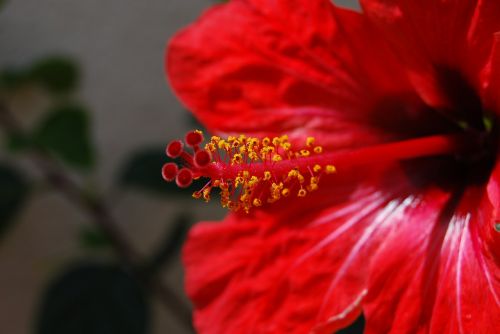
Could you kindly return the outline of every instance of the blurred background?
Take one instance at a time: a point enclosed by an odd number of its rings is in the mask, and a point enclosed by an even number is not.
[[[104,333],[136,334],[149,333],[192,333],[189,323],[190,306],[183,290],[183,276],[179,253],[186,232],[195,221],[221,219],[226,214],[217,204],[191,200],[189,191],[179,191],[161,180],[160,169],[166,159],[163,155],[165,143],[200,125],[181,106],[168,86],[163,69],[165,42],[177,31],[196,19],[203,10],[217,2],[213,0],[86,0],[0,0],[0,188],[0,333],[18,334],[29,333],[55,334]],[[344,6],[357,7],[356,0],[334,1]]]

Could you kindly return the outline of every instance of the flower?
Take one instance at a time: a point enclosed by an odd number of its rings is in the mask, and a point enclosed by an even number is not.
[[[174,37],[168,47],[166,65],[172,86],[182,101],[211,132],[232,135],[233,143],[241,132],[258,154],[264,149],[263,163],[248,157],[242,160],[227,139],[219,148],[232,160],[223,160],[217,147],[200,148],[201,134],[189,134],[194,156],[187,153],[179,142],[169,145],[169,156],[183,155],[187,166],[179,171],[173,163],[164,168],[164,176],[184,187],[196,176],[209,176],[212,182],[197,195],[209,198],[211,186],[221,186],[223,203],[235,209],[222,223],[199,223],[190,233],[183,256],[187,272],[186,289],[195,306],[194,321],[199,333],[331,333],[349,324],[363,312],[366,319],[366,333],[498,333],[500,324],[500,229],[499,218],[500,184],[498,121],[500,114],[500,2],[495,0],[361,0],[363,14],[334,6],[329,0],[234,0],[206,11],[200,19]],[[268,148],[276,138],[281,159],[274,161]],[[316,152],[308,148],[313,138],[321,148]],[[241,195],[227,188],[241,184]],[[329,175],[323,171],[336,167],[336,173]],[[292,195],[286,197],[281,191],[288,187]],[[294,152],[287,156],[283,143]],[[215,137],[209,144],[219,143],[222,139]]]

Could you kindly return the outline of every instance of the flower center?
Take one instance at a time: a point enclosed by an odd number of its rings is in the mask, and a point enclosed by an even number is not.
[[[253,207],[259,207],[290,196],[304,197],[318,189],[320,180],[333,174],[346,173],[351,167],[394,162],[426,157],[465,155],[471,147],[471,142],[458,135],[436,135],[360,148],[353,150],[334,152],[327,152],[309,136],[302,147],[296,148],[290,143],[286,135],[272,138],[255,138],[242,135],[229,137],[225,139],[215,136],[202,148],[203,136],[201,131],[191,131],[186,136],[185,143],[191,148],[189,152],[184,149],[184,142],[175,139],[167,146],[166,153],[171,158],[180,158],[182,167],[173,162],[163,165],[162,174],[166,181],[175,181],[179,187],[188,187],[193,179],[204,177],[210,179],[203,188],[193,193],[193,197],[209,201],[214,188],[220,188],[221,205],[235,211],[241,210],[248,212]]]

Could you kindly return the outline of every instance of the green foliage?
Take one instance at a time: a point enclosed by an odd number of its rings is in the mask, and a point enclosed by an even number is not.
[[[8,134],[6,143],[6,147],[10,152],[14,153],[25,150],[31,148],[32,142],[31,138],[30,137],[23,134],[19,134],[13,133],[15,134]]]
[[[26,84],[30,81],[29,75],[25,70],[9,67],[4,69],[0,70],[0,89],[6,91],[11,92],[20,88]],[[1,3],[0,6],[1,8]]]
[[[12,225],[13,219],[15,215],[22,207],[26,199],[29,192],[29,188],[28,184],[22,175],[16,170],[11,167],[4,164],[0,164],[0,237],[3,236]]]
[[[86,226],[80,231],[79,238],[80,243],[84,249],[95,250],[107,249],[111,247],[111,242],[107,237],[101,230],[94,228],[90,226]]]
[[[80,77],[80,71],[76,63],[71,58],[62,56],[51,56],[37,61],[30,69],[29,73],[32,80],[46,88],[50,92],[56,94],[65,94],[74,91],[78,85]]]
[[[183,214],[176,217],[172,228],[168,230],[158,249],[156,249],[145,269],[152,275],[166,266],[177,256],[186,237],[188,231],[191,225],[191,218],[184,214]]]
[[[185,189],[179,189],[174,182],[166,182],[162,179],[161,172],[162,167],[165,162],[169,161],[165,154],[164,148],[150,148],[135,152],[127,162],[119,177],[119,183],[123,186],[161,195],[177,195],[181,193],[183,196],[201,188],[207,181],[203,179],[195,180],[191,186]]]
[[[90,121],[87,111],[81,106],[69,104],[54,108],[41,123],[34,133],[33,138],[34,144],[53,153],[64,162],[71,166],[83,169],[88,169],[93,166],[95,158],[94,148],[91,143],[90,132]]]
[[[29,84],[35,84],[44,87],[49,93],[58,95],[71,93],[77,88],[80,80],[80,71],[78,65],[71,58],[62,56],[50,56],[52,57],[43,58],[37,61],[30,66],[26,67],[10,67],[0,70],[0,89],[10,92],[17,90]]]
[[[126,272],[118,267],[100,264],[81,264],[74,267],[52,282],[43,297],[38,317],[36,333],[41,334],[144,334],[149,332],[150,322],[150,309],[145,293],[134,279]]]

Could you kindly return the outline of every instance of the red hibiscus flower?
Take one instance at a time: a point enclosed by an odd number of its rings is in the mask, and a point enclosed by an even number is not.
[[[199,333],[332,333],[346,326],[363,312],[366,319],[365,333],[498,333],[500,329],[500,224],[494,224],[500,217],[500,166],[497,162],[500,107],[500,32],[500,0],[362,0],[363,14],[336,7],[328,0],[234,0],[208,10],[198,21],[178,34],[169,44],[166,63],[169,78],[179,97],[211,132],[236,136],[225,141],[215,136],[204,151],[200,148],[201,134],[192,131],[185,140],[194,149],[194,156],[186,152],[180,142],[170,144],[168,155],[183,158],[186,167],[180,170],[173,164],[166,164],[163,176],[185,187],[195,176],[208,176],[212,180],[196,196],[210,197],[211,188],[220,186],[223,204],[234,209],[222,223],[199,223],[191,232],[184,250],[187,291],[195,306],[194,321]]]

